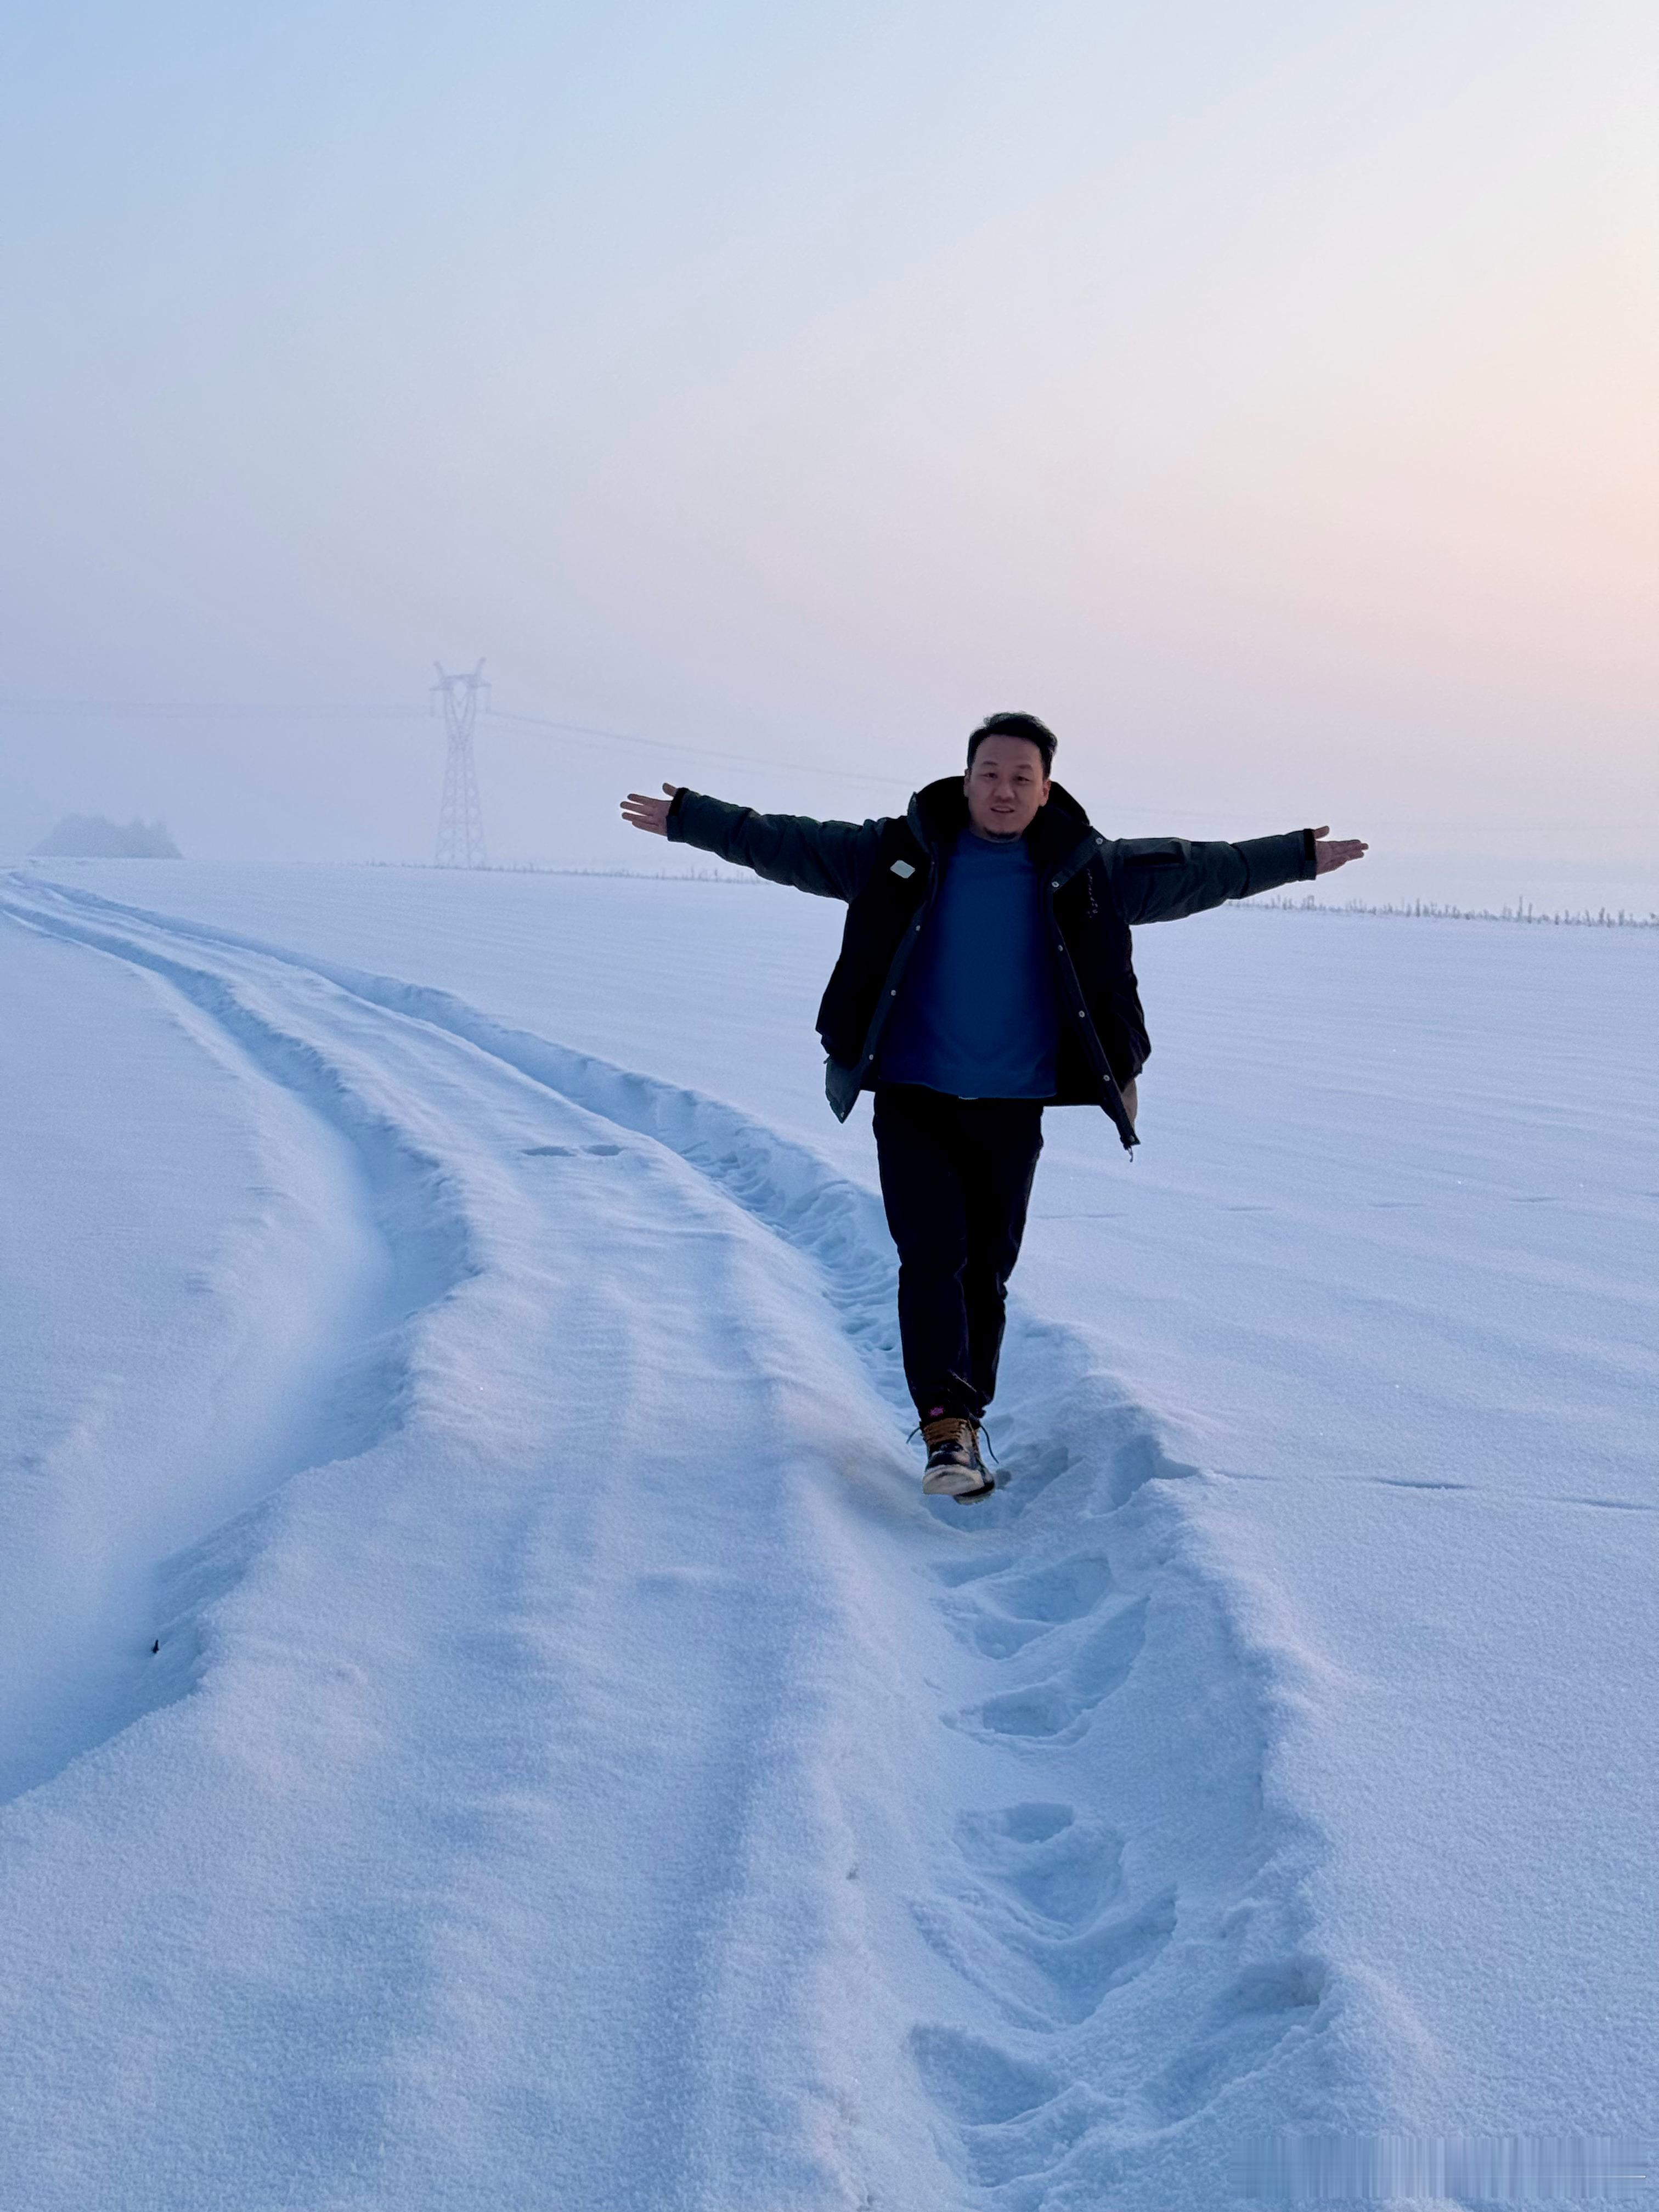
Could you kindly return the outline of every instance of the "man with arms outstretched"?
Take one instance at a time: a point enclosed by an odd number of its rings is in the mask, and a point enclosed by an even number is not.
[[[845,1121],[860,1090],[871,1089],[883,1201],[899,1255],[899,1310],[904,1368],[928,1453],[923,1490],[967,1502],[988,1496],[994,1485],[979,1453],[980,1425],[994,1389],[1009,1279],[1021,1244],[1046,1104],[1097,1104],[1113,1121],[1127,1151],[1135,1146],[1136,1079],[1151,1053],[1131,957],[1131,924],[1176,918],[1339,867],[1367,850],[1360,841],[1329,841],[1324,827],[1235,843],[1104,838],[1050,774],[1057,740],[1035,716],[994,714],[970,735],[966,774],[927,785],[901,816],[856,824],[757,813],[665,783],[664,799],[630,793],[622,811],[632,826],[707,850],[773,880],[848,903],[842,951],[817,1013],[830,1106]]]

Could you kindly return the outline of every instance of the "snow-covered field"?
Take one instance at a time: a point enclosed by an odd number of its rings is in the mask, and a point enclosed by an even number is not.
[[[1098,1114],[1052,1114],[993,1429],[1005,1485],[984,1509],[921,1498],[866,1107],[844,1130],[823,1106],[812,1022],[840,909],[757,885],[103,863],[0,875],[0,2204],[9,2212],[878,2212],[981,2206],[1217,2212],[1276,2174],[1249,2147],[1279,2130],[1337,2138],[1371,2194],[1424,2202],[1432,2145],[1451,2144],[1441,2197],[1477,2201],[1477,2138],[1641,2137],[1659,2133],[1656,1557],[1659,1551],[1659,935],[1230,910],[1139,937],[1154,1054],[1133,1165]],[[1571,2154],[1510,2185],[1512,2201],[1574,2194]]]

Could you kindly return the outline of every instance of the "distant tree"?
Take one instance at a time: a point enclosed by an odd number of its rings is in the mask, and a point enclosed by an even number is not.
[[[160,819],[148,824],[136,818],[125,827],[100,816],[72,816],[63,818],[46,839],[33,848],[34,855],[49,857],[144,858],[180,858],[180,854]]]

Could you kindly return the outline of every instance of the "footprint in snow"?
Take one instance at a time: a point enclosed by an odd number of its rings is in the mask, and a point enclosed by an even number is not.
[[[970,1879],[951,1896],[913,1903],[913,1916],[929,1946],[971,1984],[983,1990],[1013,2023],[1045,2033],[1091,2017],[1109,1993],[1145,1970],[1164,1948],[1176,1925],[1176,1896],[1172,1888],[1129,1912],[1104,1917],[1121,1893],[1123,1838],[1103,1820],[1079,1819],[1066,1804],[1027,1801],[996,1811],[965,1813],[957,1819],[955,1842]]]
[[[956,1843],[964,1863],[981,1879],[1001,1891],[1014,1905],[1050,1925],[1070,1932],[1086,1923],[1116,1898],[1121,1890],[1123,1837],[1103,1821],[1078,1819],[1068,1804],[1027,1800],[995,1811],[963,1812],[956,1823]]]
[[[985,1741],[1006,1741],[1038,1748],[1075,1741],[1085,1733],[1094,1711],[1121,1686],[1130,1673],[1145,1642],[1147,1600],[1142,1599],[1121,1608],[1081,1644],[1064,1673],[995,1696],[948,1718],[948,1724]]]
[[[1009,1657],[1057,1626],[1076,1621],[1097,1608],[1113,1586],[1110,1568],[1105,1557],[1085,1554],[1015,1575],[999,1570],[975,1577],[973,1597],[945,1601],[944,1611],[958,1634],[988,1657]]]
[[[1291,2031],[1309,2025],[1323,1997],[1328,1976],[1320,1961],[1303,1956],[1291,1956],[1248,1969],[1215,2001],[1198,2036],[1145,2086],[1142,2094],[1156,2122],[1165,2126],[1189,2118],[1233,2081],[1260,2069]]]
[[[1089,2021],[1111,1992],[1139,1977],[1163,1953],[1176,1926],[1176,1897],[1170,1889],[1134,1910],[1066,1937],[1044,1935],[1033,1927],[1028,1916],[1012,1916],[994,1899],[966,1900],[951,1910],[933,1901],[914,1900],[911,1915],[928,1946],[968,1984],[980,1990],[1013,2026],[1048,2035]]]
[[[970,2180],[987,2189],[1028,2179],[1059,2165],[1107,2109],[1102,2101],[1075,2084],[1065,2087],[1046,2069],[1028,2064],[988,2042],[950,2027],[920,2026],[909,2036],[910,2054],[919,2078],[941,2117],[950,2123]]]

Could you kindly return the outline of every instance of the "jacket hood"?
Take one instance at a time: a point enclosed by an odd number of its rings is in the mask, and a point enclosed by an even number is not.
[[[1092,831],[1085,809],[1060,783],[1051,781],[1049,798],[1024,835],[1036,865],[1042,869],[1069,855]],[[935,852],[951,844],[969,822],[966,798],[960,776],[938,779],[911,796],[906,817],[911,830],[926,848]]]

